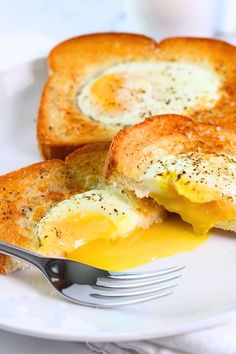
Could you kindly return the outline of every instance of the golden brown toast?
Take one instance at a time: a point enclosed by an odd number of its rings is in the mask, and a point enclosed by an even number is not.
[[[35,164],[7,174],[0,177],[0,230],[1,240],[20,246],[24,248],[33,249],[38,246],[38,240],[32,239],[32,231],[38,222],[52,206],[76,193],[89,189],[91,185],[95,188],[100,184],[104,162],[106,157],[108,146],[105,144],[96,144],[93,151],[89,148],[81,148],[69,156],[65,162],[61,160],[51,160]],[[14,259],[0,254],[0,273],[7,274],[19,267],[19,262]]]
[[[134,191],[138,197],[153,197],[155,201],[162,205],[169,211],[179,213],[185,221],[191,222],[196,231],[200,233],[207,231],[213,226],[236,231],[236,190],[235,186],[236,168],[236,134],[206,123],[196,122],[187,117],[175,115],[164,115],[150,118],[136,125],[120,131],[114,138],[109,151],[105,167],[105,176],[110,182],[128,190]]]
[[[198,120],[235,130],[236,126],[236,88],[235,84],[236,78],[235,64],[236,60],[236,47],[221,41],[209,39],[185,38],[170,38],[158,43],[149,38],[139,35],[120,33],[103,33],[87,35],[70,39],[56,46],[51,52],[48,59],[49,75],[41,100],[37,126],[39,146],[42,154],[46,159],[53,158],[63,158],[69,153],[82,145],[99,142],[110,142],[115,133],[126,125],[131,125],[140,121],[151,115],[170,113],[174,113],[186,115]],[[91,93],[95,87],[92,83],[96,84],[96,97]],[[103,104],[103,112],[94,99]],[[113,106],[119,111],[114,113]],[[128,102],[121,101],[126,97]],[[147,73],[150,65],[151,73]]]
[[[48,212],[51,208],[63,200],[72,196],[72,195],[93,189],[102,189],[107,185],[103,178],[103,170],[109,144],[97,143],[99,144],[88,145],[75,151],[67,157],[65,161],[59,160],[50,160],[32,165],[10,173],[0,177],[0,235],[1,240],[7,242],[32,250],[36,250],[40,245],[40,240],[36,239],[34,231],[38,223]],[[126,197],[135,201],[136,208],[142,210],[143,214],[153,220],[154,216],[159,222],[164,214],[163,208],[155,205],[151,199],[139,200],[133,194],[129,192]],[[0,274],[7,274],[23,266],[20,262],[15,259],[4,255],[0,255]]]
[[[217,127],[206,123],[196,123],[190,118],[178,115],[161,115],[147,119],[143,122],[128,128],[122,130],[115,136],[110,147],[105,167],[105,175],[108,180],[116,181],[116,178],[129,178],[135,181],[140,177],[155,156],[160,157],[169,154],[178,154],[184,152],[207,152],[236,154],[236,135],[227,130],[218,129]]]

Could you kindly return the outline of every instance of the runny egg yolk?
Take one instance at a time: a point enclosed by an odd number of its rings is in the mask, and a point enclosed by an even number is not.
[[[192,231],[191,226],[182,221],[178,216],[173,215],[168,217],[166,221],[154,225],[146,229],[136,229],[130,232],[124,237],[118,237],[115,225],[106,217],[97,214],[90,214],[86,215],[72,215],[55,223],[48,224],[45,236],[41,241],[42,244],[40,250],[49,254],[56,251],[68,259],[82,262],[89,265],[109,270],[118,271],[139,266],[156,259],[173,255],[179,252],[184,252],[191,251],[207,240],[208,236],[196,236]],[[58,231],[55,233],[55,227]]]
[[[43,232],[44,236],[41,241],[42,245],[41,250],[57,250],[57,252],[62,252],[69,253],[78,247],[97,238],[102,239],[112,239],[117,237],[117,231],[116,227],[112,221],[108,218],[100,214],[88,213],[90,214],[74,214],[67,216],[60,220],[48,222],[44,224]]]
[[[168,210],[179,214],[183,220],[193,225],[193,231],[197,234],[205,234],[213,227],[222,222],[232,220],[236,214],[235,208],[232,202],[228,199],[222,197],[218,191],[201,184],[188,180],[183,177],[178,178],[175,172],[168,171],[168,172],[156,180],[157,192],[153,191],[150,195],[160,204],[164,206]]]

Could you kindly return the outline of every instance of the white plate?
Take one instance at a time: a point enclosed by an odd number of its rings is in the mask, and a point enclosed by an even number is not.
[[[7,329],[12,331],[36,336],[66,340],[89,341],[105,341],[138,339],[164,336],[176,334],[217,324],[231,316],[236,309],[236,241],[233,235],[222,232],[218,232],[192,253],[180,253],[175,256],[164,259],[143,268],[147,269],[171,265],[185,264],[186,268],[174,295],[145,304],[107,310],[82,307],[62,300],[55,295],[46,282],[38,272],[33,270],[19,271],[8,277],[0,276],[0,328]],[[37,148],[35,128],[35,122],[41,91],[46,78],[46,65],[44,58],[17,66],[0,75],[0,174],[40,160]]]

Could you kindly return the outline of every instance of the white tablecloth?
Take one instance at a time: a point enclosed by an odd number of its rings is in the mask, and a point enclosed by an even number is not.
[[[79,343],[63,342],[30,337],[11,333],[0,330],[0,353],[3,354],[66,354],[90,354],[94,353],[83,343]]]

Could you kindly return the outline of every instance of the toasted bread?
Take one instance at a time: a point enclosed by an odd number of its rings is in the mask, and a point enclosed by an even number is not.
[[[63,200],[79,193],[92,189],[97,189],[104,188],[106,184],[102,176],[104,164],[108,149],[108,144],[93,144],[79,149],[68,156],[65,162],[61,160],[51,160],[35,164],[7,174],[0,177],[0,233],[2,241],[8,242],[30,250],[37,250],[40,240],[36,239],[34,231],[38,223],[48,212],[51,208]],[[143,201],[137,200],[131,193],[127,193],[126,197],[133,200],[136,204],[136,209],[142,209],[143,214],[151,220],[161,221],[162,213],[163,208],[156,208],[152,200],[147,199]],[[4,255],[0,255],[0,274],[7,274],[23,266],[20,262],[13,258]]]
[[[186,117],[175,115],[164,115],[154,117],[136,125],[121,131],[117,134],[112,143],[109,151],[105,168],[105,175],[108,180],[119,186],[134,191],[140,198],[150,196],[170,211],[179,213],[185,221],[191,222],[197,232],[202,233],[214,226],[236,231],[236,191],[235,187],[236,167],[236,135],[228,130],[224,130],[206,123],[197,123]],[[212,215],[207,209],[218,211]],[[209,219],[210,224],[206,226],[205,217]],[[199,217],[192,215],[199,213]]]
[[[49,55],[48,61],[49,69],[49,77],[45,87],[40,104],[37,127],[39,145],[43,158],[63,158],[68,154],[82,145],[99,142],[110,142],[117,131],[127,125],[132,125],[151,115],[171,113],[184,114],[198,120],[235,130],[236,126],[236,88],[234,83],[236,79],[235,63],[236,59],[236,47],[218,40],[190,38],[170,38],[158,43],[149,38],[139,35],[120,33],[104,33],[83,36],[67,40],[54,48]],[[105,108],[100,112],[91,92],[94,83],[99,82],[99,94]],[[108,77],[110,73],[119,72],[127,79],[127,73],[131,75],[128,84],[120,83],[118,78],[100,81],[99,79]],[[119,96],[126,97],[128,102],[119,101]],[[113,111],[114,105],[118,108],[118,113]],[[152,73],[147,74],[150,65]]]

